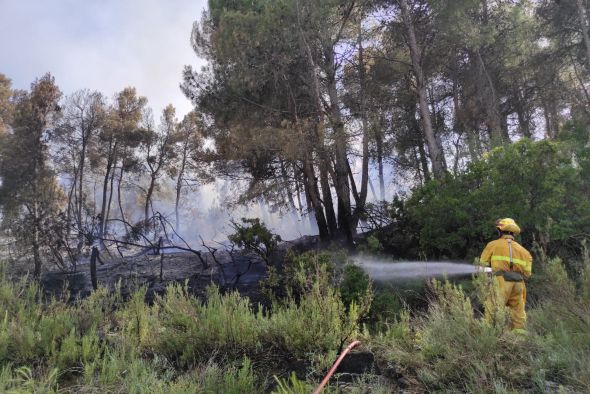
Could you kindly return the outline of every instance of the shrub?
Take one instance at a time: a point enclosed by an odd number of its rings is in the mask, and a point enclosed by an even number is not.
[[[274,267],[270,267],[269,274],[267,278],[261,283],[263,290],[271,300],[278,301],[282,300],[288,297],[292,297],[296,300],[303,294],[311,290],[315,281],[321,281],[321,287],[333,287],[337,286],[340,279],[340,273],[338,267],[338,263],[345,259],[341,254],[324,251],[320,252],[307,252],[297,255],[289,250],[286,255],[283,265],[280,270]]]
[[[169,357],[178,358],[182,364],[189,364],[196,360],[207,360],[214,353],[224,354],[228,356],[239,357],[244,354],[255,353],[260,346],[260,338],[266,327],[266,319],[261,312],[254,313],[247,299],[234,292],[222,295],[216,287],[209,287],[207,295],[207,302],[203,302],[187,294],[186,290],[177,285],[169,285],[165,296],[157,299],[160,326],[155,345],[156,350]]]
[[[246,218],[242,218],[241,223],[231,222],[235,232],[229,235],[228,239],[239,247],[255,253],[258,255],[268,263],[271,256],[281,239],[279,235],[274,234],[262,223],[261,223],[259,218],[254,218],[250,219]]]
[[[562,143],[546,141],[532,142],[524,138],[519,142],[492,150],[480,161],[471,163],[463,173],[440,180],[434,180],[414,190],[412,196],[406,201],[401,203],[402,207],[391,212],[400,232],[410,238],[418,238],[423,252],[430,257],[464,258],[478,255],[489,240],[495,237],[493,222],[500,217],[514,217],[523,229],[522,240],[525,245],[532,245],[533,238],[539,241],[542,248],[551,255],[580,256],[582,248],[578,234],[583,234],[590,225],[590,202],[586,196],[590,187],[589,178],[582,176],[586,166],[573,161],[569,146]],[[571,260],[567,264],[573,267],[575,262]]]
[[[202,379],[202,391],[205,393],[243,393],[247,394],[250,393],[254,394],[260,392],[257,386],[257,382],[253,373],[251,363],[249,359],[244,356],[241,367],[231,366],[225,370],[214,364],[208,365],[203,374]]]
[[[543,283],[547,296],[540,301],[538,306],[529,313],[529,328],[538,334],[537,343],[545,351],[532,362],[542,375],[538,380],[549,380],[582,388],[586,391],[590,390],[590,299],[586,290],[589,286],[588,267],[581,272],[581,283],[579,287],[569,278],[562,263],[559,259],[553,259],[547,265],[546,274]]]
[[[322,366],[326,366],[347,341],[358,336],[360,332],[360,321],[368,313],[371,298],[370,293],[363,295],[359,304],[352,300],[347,307],[344,303],[338,289],[331,284],[333,280],[332,274],[333,264],[323,255],[306,254],[297,259],[299,269],[295,271],[293,277],[298,287],[302,290],[299,299],[289,296],[285,302],[274,301],[269,326],[270,342],[299,358],[312,354],[312,359],[319,361]],[[309,267],[313,267],[310,273]]]
[[[345,305],[351,304],[352,302],[361,303],[364,297],[371,297],[372,293],[372,285],[368,275],[360,267],[353,264],[347,264],[344,268],[341,282],[339,287],[340,289],[342,299]]]

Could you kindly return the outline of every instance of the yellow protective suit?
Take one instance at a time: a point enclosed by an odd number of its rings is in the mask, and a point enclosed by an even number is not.
[[[505,280],[503,276],[496,274],[502,271],[512,271],[522,274],[525,278],[529,278],[532,272],[532,256],[527,250],[515,241],[513,236],[509,235],[504,235],[499,239],[488,243],[481,255],[479,262],[491,267],[494,274],[494,284],[496,288],[490,295],[486,303],[486,317],[491,320],[490,311],[494,309],[494,304],[498,304],[506,306],[510,308],[511,316],[512,329],[524,329],[526,321],[525,302],[526,304],[526,287],[524,281],[520,281],[514,282]],[[510,263],[512,260],[512,268]]]

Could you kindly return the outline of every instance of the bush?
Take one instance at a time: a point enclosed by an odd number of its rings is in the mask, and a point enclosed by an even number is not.
[[[345,305],[350,305],[353,301],[358,304],[362,302],[363,298],[372,295],[372,284],[368,275],[360,267],[353,264],[348,264],[344,267],[342,279],[340,286],[340,290],[342,299]]]
[[[260,346],[260,341],[267,325],[267,318],[260,312],[254,314],[247,299],[240,296],[236,291],[222,296],[216,287],[210,287],[208,291],[207,302],[203,302],[187,294],[186,289],[176,285],[169,285],[165,296],[157,299],[159,331],[154,344],[154,350],[168,357],[179,360],[182,365],[194,364],[199,361],[208,360],[212,354],[218,353],[233,357],[240,357],[244,354],[254,354]]]
[[[538,343],[545,350],[540,357],[533,361],[544,376],[542,378],[561,383],[582,387],[586,391],[590,390],[590,298],[587,289],[590,284],[588,265],[581,273],[581,282],[579,287],[569,278],[562,263],[559,259],[553,259],[547,265],[547,275],[543,284],[547,293],[545,298],[541,300],[539,305],[529,313],[530,329],[539,334]]]
[[[254,218],[250,219],[246,218],[242,218],[241,223],[231,222],[235,232],[229,235],[228,239],[239,247],[257,254],[268,263],[272,254],[281,240],[280,236],[272,233],[258,218]]]
[[[339,253],[332,253],[324,251],[320,252],[307,252],[297,255],[290,250],[288,250],[282,267],[270,267],[268,277],[260,284],[263,290],[271,300],[276,302],[291,297],[298,300],[301,295],[311,290],[313,286],[313,282],[319,280],[322,287],[333,287],[337,286],[340,279],[340,271],[338,266],[346,258]],[[318,275],[319,271],[323,272]]]
[[[297,299],[290,290],[286,300],[274,300],[269,328],[270,342],[298,358],[310,357],[325,367],[348,340],[357,337],[360,333],[360,322],[369,311],[371,299],[370,289],[359,297],[359,304],[353,298],[346,306],[339,291],[335,286],[335,266],[330,255],[325,253],[320,254],[308,253],[294,258],[291,287],[297,292]],[[354,293],[348,293],[352,297]]]
[[[530,247],[535,239],[550,256],[559,255],[579,258],[583,248],[579,234],[584,234],[590,226],[590,202],[587,197],[590,186],[590,178],[583,176],[587,169],[583,158],[590,155],[586,152],[577,154],[578,162],[572,160],[571,148],[564,143],[545,141],[532,142],[524,139],[519,142],[492,150],[480,161],[471,163],[463,173],[440,180],[435,180],[415,189],[411,197],[392,213],[401,233],[419,239],[421,249],[427,256],[464,259],[479,255],[487,242],[495,237],[494,222],[498,217],[514,217],[523,230],[522,242]],[[573,260],[568,260],[568,265],[575,265]]]

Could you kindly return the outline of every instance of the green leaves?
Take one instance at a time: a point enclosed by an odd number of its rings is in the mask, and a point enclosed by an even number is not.
[[[261,223],[259,218],[242,218],[241,220],[242,224],[232,222],[235,232],[229,235],[228,239],[239,247],[255,253],[268,262],[269,258],[281,239],[280,235],[274,234],[262,223]]]
[[[582,177],[580,165],[573,163],[567,154],[567,147],[563,144],[546,141],[533,142],[525,139],[514,144],[497,148],[487,153],[481,161],[471,164],[465,172],[455,177],[450,176],[443,181],[433,181],[415,190],[413,196],[406,202],[407,214],[416,227],[414,231],[418,232],[422,249],[427,255],[452,258],[467,258],[477,255],[486,242],[494,236],[493,222],[499,217],[514,217],[523,229],[523,241],[530,246],[534,239],[544,239],[547,247],[554,253],[560,248],[560,244],[585,231],[590,219],[590,205],[587,198],[588,178]]]

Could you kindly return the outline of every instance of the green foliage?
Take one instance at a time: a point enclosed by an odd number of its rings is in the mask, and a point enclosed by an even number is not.
[[[239,247],[255,253],[268,262],[270,257],[278,244],[281,240],[280,236],[272,233],[263,223],[261,223],[259,218],[254,218],[250,219],[246,218],[241,219],[242,224],[232,222],[235,232],[229,235],[228,239]]]
[[[443,180],[431,182],[414,190],[413,195],[407,201],[403,210],[397,211],[402,216],[394,218],[401,224],[403,233],[412,233],[419,238],[422,250],[429,256],[460,258],[479,255],[485,243],[494,237],[494,221],[500,217],[514,217],[522,228],[523,243],[530,245],[535,238],[544,249],[552,254],[569,254],[573,248],[579,255],[580,245],[576,237],[590,227],[590,203],[586,196],[590,180],[580,175],[584,168],[573,162],[564,145],[547,141],[532,142],[525,139],[516,143],[494,149],[480,161],[472,163],[466,171],[454,177],[450,176]]]
[[[377,288],[375,291],[369,314],[369,321],[378,327],[389,322],[393,322],[398,314],[402,311],[401,301],[398,295],[394,293],[392,289],[386,288]]]
[[[316,386],[306,381],[298,379],[295,373],[291,373],[288,379],[284,378],[274,377],[277,384],[276,388],[273,392],[273,394],[306,394],[313,391]],[[328,390],[323,392],[329,392],[329,388]]]
[[[379,239],[376,235],[372,234],[366,238],[366,244],[363,244],[358,247],[358,251],[374,255],[378,255],[383,252],[384,248]]]
[[[372,293],[371,289],[372,287],[369,276],[359,266],[352,264],[348,264],[344,267],[343,276],[340,285],[340,290],[342,299],[345,305],[349,305],[353,302],[359,303],[363,297],[365,297],[368,293]]]
[[[213,393],[217,392],[222,393],[250,393],[254,394],[259,392],[256,380],[253,374],[251,363],[249,359],[245,357],[242,361],[241,367],[231,367],[225,370],[215,365],[207,366],[203,375],[203,393]]]
[[[157,352],[173,359],[177,358],[184,365],[209,359],[212,354],[217,353],[224,354],[228,357],[238,357],[243,354],[256,354],[260,348],[263,337],[268,321],[262,312],[254,313],[247,299],[241,297],[237,292],[221,295],[216,287],[209,287],[207,302],[202,302],[187,294],[186,290],[177,285],[169,285],[166,296],[157,299],[158,321],[152,330],[156,327],[159,334],[155,339],[154,347]]]
[[[296,299],[305,292],[311,290],[313,282],[316,280],[322,281],[321,286],[336,287],[339,279],[338,263],[346,258],[340,254],[323,251],[319,253],[313,252],[307,252],[297,255],[288,249],[282,267],[270,267],[268,276],[261,284],[263,290],[271,300],[281,300],[287,297],[293,297]]]
[[[573,385],[582,385],[587,391],[590,387],[590,298],[587,289],[589,285],[588,272],[589,265],[582,271],[579,286],[569,278],[560,259],[553,259],[547,265],[546,274],[542,284],[546,292],[539,306],[529,313],[530,328],[543,337],[537,342],[546,350],[539,359],[534,360],[547,379],[561,383]]]
[[[289,257],[290,262],[285,269],[288,273],[286,282],[287,298],[274,300],[270,317],[269,334],[269,342],[281,349],[286,349],[298,358],[307,357],[318,362],[320,366],[327,367],[339,349],[349,340],[360,335],[360,323],[370,308],[371,296],[370,287],[364,293],[359,295],[358,303],[351,298],[348,305],[344,302],[336,285],[338,281],[337,266],[333,261],[341,256],[328,253],[309,253]]]

